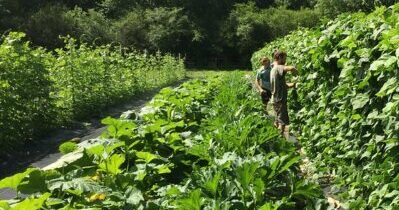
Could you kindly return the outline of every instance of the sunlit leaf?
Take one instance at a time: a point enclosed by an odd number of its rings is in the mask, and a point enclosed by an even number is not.
[[[12,208],[15,210],[25,210],[29,209],[30,210],[37,210],[42,208],[45,202],[51,195],[51,193],[46,193],[37,198],[28,198],[19,203]]]
[[[18,187],[24,178],[34,171],[36,171],[39,169],[29,168],[24,172],[20,173],[14,175],[10,177],[5,178],[0,181],[0,189],[3,188],[11,188],[15,190],[18,190]]]
[[[100,163],[99,166],[99,167],[105,171],[114,175],[116,175],[122,172],[122,171],[120,168],[120,167],[125,161],[125,156],[121,154],[115,154]]]

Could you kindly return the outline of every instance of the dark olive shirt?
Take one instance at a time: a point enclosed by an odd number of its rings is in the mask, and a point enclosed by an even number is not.
[[[274,103],[281,103],[279,102],[285,103],[287,102],[288,88],[286,84],[284,68],[286,67],[283,65],[275,65],[271,71],[270,75],[271,85],[272,99]]]

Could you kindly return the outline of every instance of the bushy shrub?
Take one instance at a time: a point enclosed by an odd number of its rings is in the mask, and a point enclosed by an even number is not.
[[[74,142],[66,142],[62,144],[59,147],[59,151],[63,154],[65,155],[66,154],[76,151],[78,148],[77,144]]]
[[[23,27],[29,37],[35,44],[46,47],[52,49],[63,46],[63,42],[59,38],[59,36],[65,36],[71,34],[73,26],[70,20],[63,15],[68,11],[67,7],[61,4],[47,4],[47,5],[39,9],[36,13],[32,14]]]
[[[320,23],[321,15],[317,11],[309,9],[293,10],[289,10],[281,8],[271,8],[264,11],[265,19],[270,29],[270,41],[288,34],[292,31],[297,29],[301,27],[311,28],[316,26]]]
[[[92,9],[85,11],[78,7],[75,8],[66,12],[63,17],[67,19],[70,24],[71,24],[72,28],[70,35],[77,38],[81,41],[87,43],[93,43],[99,45],[110,43],[114,41],[116,37],[112,21],[106,18],[103,14]]]
[[[124,46],[131,46],[138,49],[145,49],[154,52],[158,50],[165,52],[169,52],[173,53],[182,52],[186,50],[182,43],[186,43],[192,39],[193,35],[191,24],[187,16],[183,13],[182,9],[176,8],[155,8],[157,9],[135,10],[128,14],[118,23],[119,39]]]
[[[314,4],[316,0],[275,0],[275,3],[276,5],[285,7],[289,9],[294,9],[296,10],[307,7],[311,7],[315,5]]]
[[[281,8],[258,9],[253,2],[248,4],[238,4],[232,12],[224,25],[225,25],[222,29],[222,33],[225,38],[225,42],[227,46],[234,49],[239,52],[242,59],[249,60],[252,52],[264,43],[271,41],[279,37],[286,35],[292,31],[297,29],[300,27],[312,27],[317,26],[320,22],[320,16],[318,12],[310,9],[292,10]]]

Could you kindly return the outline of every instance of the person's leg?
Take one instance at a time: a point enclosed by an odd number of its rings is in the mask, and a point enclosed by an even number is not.
[[[279,127],[278,127],[281,134],[282,135],[284,136],[285,125],[281,124],[279,124]]]
[[[271,91],[267,90],[266,89],[266,93],[265,108],[267,114],[268,112],[267,107],[271,99],[272,95]]]
[[[284,125],[282,132],[283,136],[288,140],[290,136],[289,133],[289,124],[290,124],[288,112],[287,105],[286,103],[282,103],[281,111],[280,115],[281,114],[280,118],[282,122]]]
[[[274,126],[278,129],[280,129],[280,124],[279,126],[278,119],[279,107],[278,103],[273,103],[274,117]]]
[[[273,106],[275,114],[275,119],[274,123],[275,127],[281,130],[281,127],[279,122],[279,118],[281,110],[281,104],[279,103],[273,103]]]
[[[261,96],[264,109],[265,114],[268,115],[267,104],[268,106],[269,98],[266,92],[266,91],[264,92],[262,92]]]
[[[288,140],[290,137],[289,131],[289,127],[287,124],[285,127],[284,125],[284,129],[283,136]]]

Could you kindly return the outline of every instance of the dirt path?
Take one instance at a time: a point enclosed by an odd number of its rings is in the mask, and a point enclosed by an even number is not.
[[[53,132],[34,145],[28,145],[25,151],[22,152],[26,155],[15,157],[11,157],[7,160],[0,163],[1,170],[0,171],[0,180],[5,177],[24,171],[27,167],[31,166],[41,168],[49,165],[57,161],[62,155],[58,150],[59,145],[66,140],[75,139],[81,142],[99,137],[106,128],[107,127],[102,126],[100,122],[104,117],[111,116],[117,118],[123,113],[130,110],[137,111],[139,110],[158,93],[161,88],[157,88],[137,96],[133,99],[128,101],[125,103],[114,106],[105,111],[98,117],[89,120],[89,122],[77,122],[75,128],[67,129],[60,129]],[[0,199],[11,199],[15,197],[15,191],[8,189],[0,190]],[[175,83],[169,86],[175,87],[187,80],[186,79]]]
[[[311,180],[318,183],[321,187],[323,191],[324,196],[326,199],[328,203],[330,208],[329,209],[341,210],[345,210],[345,209],[342,204],[334,194],[333,192],[332,183],[333,177],[329,176],[320,177],[316,179],[312,177],[317,171],[317,169],[312,162],[307,156],[305,151],[302,147],[301,149],[300,147],[299,152],[302,158],[302,162],[300,166],[301,173],[305,176],[308,177],[307,179]],[[291,137],[294,138],[296,137]]]

